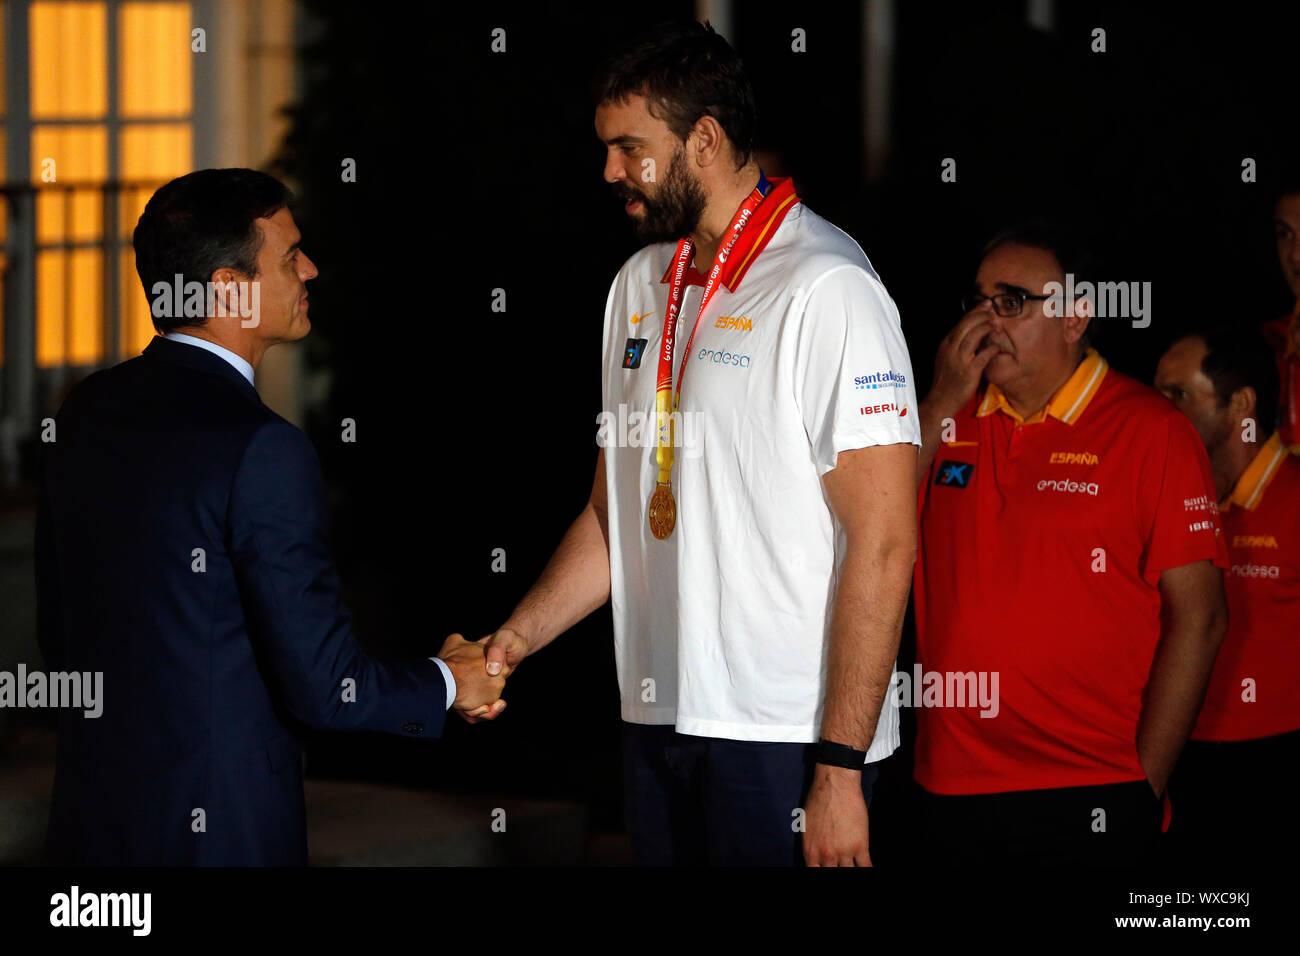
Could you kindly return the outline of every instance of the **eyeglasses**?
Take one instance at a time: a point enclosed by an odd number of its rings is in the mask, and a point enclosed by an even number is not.
[[[1016,317],[1020,315],[1026,301],[1041,301],[1054,297],[1049,295],[1034,295],[1018,291],[997,294],[991,297],[981,295],[977,293],[970,293],[962,298],[963,315],[979,307],[984,301],[991,301],[994,311],[1001,317],[1007,318]]]

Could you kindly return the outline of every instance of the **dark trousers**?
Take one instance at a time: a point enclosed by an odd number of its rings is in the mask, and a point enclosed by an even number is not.
[[[696,865],[747,866],[793,866],[802,864],[801,830],[794,827],[811,785],[814,765],[812,744],[742,741],[678,734],[673,726],[623,723],[626,819],[637,865],[649,866]],[[862,772],[864,797],[869,807],[878,765],[868,764]]]
[[[1166,842],[1169,862],[1181,865],[1242,871],[1261,866],[1293,866],[1300,847],[1300,819],[1295,806],[1295,791],[1300,763],[1300,730],[1284,734],[1251,740],[1228,742],[1189,741],[1170,780],[1171,820]]]
[[[923,796],[922,819],[930,860],[944,866],[1128,866],[1150,862],[1156,850],[1163,819],[1163,804],[1145,780],[1115,784],[973,795],[939,795],[920,789]]]

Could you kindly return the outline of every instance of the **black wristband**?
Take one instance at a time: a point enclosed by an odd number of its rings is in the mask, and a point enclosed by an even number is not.
[[[845,745],[826,740],[822,737],[816,746],[816,762],[822,764],[860,771],[864,769],[867,753],[863,751],[857,750]]]

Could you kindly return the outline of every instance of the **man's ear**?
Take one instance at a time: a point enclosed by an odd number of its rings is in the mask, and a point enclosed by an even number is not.
[[[1243,419],[1250,418],[1257,418],[1257,410],[1258,401],[1257,394],[1251,386],[1245,385],[1234,391],[1229,400],[1229,408],[1234,427],[1239,427]]]
[[[706,114],[697,120],[687,140],[693,139],[695,143],[695,157],[700,168],[710,166],[725,153],[728,143],[725,132],[715,117]]]
[[[239,282],[244,278],[235,268],[223,267],[214,271],[210,277],[209,304],[210,315],[223,316],[240,315]]]
[[[1064,335],[1067,342],[1073,344],[1079,341],[1083,336],[1093,316],[1093,304],[1091,298],[1085,295],[1074,299],[1073,308],[1060,318]]]

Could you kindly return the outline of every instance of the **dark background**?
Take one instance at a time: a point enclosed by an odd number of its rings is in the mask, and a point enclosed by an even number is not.
[[[360,639],[377,654],[432,654],[451,630],[482,637],[505,620],[587,499],[595,460],[603,306],[612,277],[637,245],[605,182],[588,89],[593,70],[613,41],[656,19],[693,16],[692,3],[539,5],[526,9],[481,2],[400,17],[371,5],[308,3],[317,32],[304,53],[303,95],[279,165],[299,193],[294,212],[321,277],[313,282],[309,362],[333,371],[332,392],[308,423],[332,489],[334,545]],[[1052,35],[1028,29],[1023,3],[897,4],[892,148],[883,177],[865,181],[860,128],[860,5],[736,3],[733,40],[752,74],[767,172],[793,175],[807,204],[858,239],[898,304],[923,396],[937,342],[958,317],[981,240],[1015,218],[1046,213],[1070,217],[1092,239],[1103,279],[1153,282],[1153,323],[1147,330],[1103,320],[1098,346],[1117,369],[1149,382],[1156,358],[1177,330],[1214,318],[1253,328],[1291,308],[1272,242],[1272,184],[1296,146],[1297,24],[1271,5],[1235,4],[1211,18],[1195,7],[1059,3]],[[318,736],[309,744],[309,774],[572,799],[588,805],[595,829],[620,829],[619,710],[607,607],[528,661],[506,689],[510,707],[496,723],[470,727],[452,718],[445,739],[435,745],[381,736]],[[911,754],[907,744],[887,765],[873,807],[873,855],[882,860],[901,854],[907,840]],[[339,182],[342,158],[357,159],[357,183]],[[1259,183],[1241,182],[1242,158],[1257,159]],[[957,183],[939,181],[944,157],[957,159]],[[1107,52],[1090,53],[1093,27],[1106,29]],[[358,423],[354,445],[338,440],[345,416]],[[491,30],[506,29],[507,52],[490,52]],[[795,26],[807,31],[807,53],[789,49]],[[494,548],[506,549],[507,572],[491,571]],[[506,289],[507,311],[490,310],[495,288]],[[911,668],[910,623],[898,666]],[[905,741],[915,724],[904,711]]]

